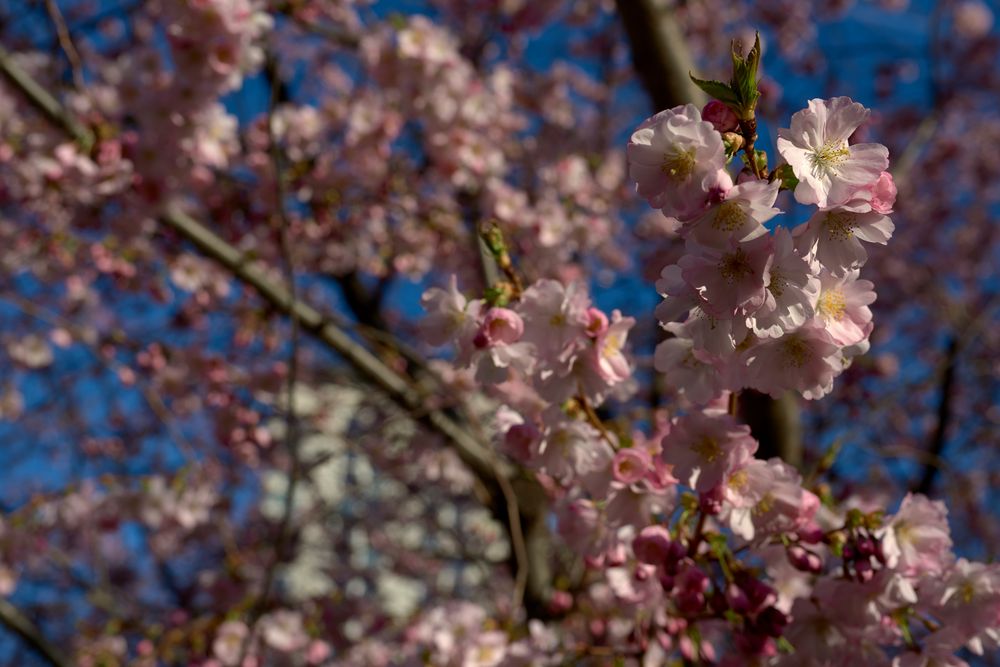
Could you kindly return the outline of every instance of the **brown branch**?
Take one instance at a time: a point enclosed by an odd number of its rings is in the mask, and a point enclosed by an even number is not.
[[[940,459],[947,441],[947,432],[951,422],[955,374],[959,354],[961,349],[958,337],[953,334],[948,341],[940,386],[936,425],[928,449],[928,463],[924,467],[919,483],[914,488],[915,492],[928,495],[932,489],[940,466],[933,463]]]
[[[302,330],[339,354],[359,374],[387,394],[405,410],[422,410],[425,397],[343,330],[306,303],[293,299],[285,287],[272,281],[265,271],[252,264],[235,248],[185,213],[177,205],[169,208],[160,218],[161,223],[195,245],[198,249],[230,271],[239,280],[253,287],[271,305],[279,311],[298,321]],[[454,445],[460,457],[479,477],[488,480],[494,477],[489,455],[484,447],[442,411],[430,408],[420,420],[442,435]]]
[[[0,45],[0,71],[9,81],[16,88],[32,103],[37,110],[51,122],[65,131],[87,151],[91,148],[94,142],[94,137],[90,130],[79,122],[47,91],[43,88],[26,72],[15,63],[12,55]]]
[[[0,623],[23,640],[29,645],[34,652],[55,667],[70,667],[71,663],[54,644],[50,643],[42,634],[38,627],[21,611],[5,598],[0,597]]]

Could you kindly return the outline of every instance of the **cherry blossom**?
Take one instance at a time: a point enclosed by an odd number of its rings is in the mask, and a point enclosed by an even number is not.
[[[726,191],[731,185],[731,180],[722,169],[725,161],[723,144],[720,136],[711,123],[702,120],[699,110],[692,104],[661,112],[645,121],[633,134],[628,145],[629,175],[637,183],[637,192],[656,208],[662,208],[666,214],[680,218],[689,217],[704,208],[712,191]]]
[[[888,166],[888,150],[879,144],[849,144],[848,139],[868,118],[870,112],[859,104],[846,97],[838,97],[830,100],[810,99],[807,109],[798,112],[792,116],[790,128],[779,128],[778,150],[792,168],[799,182],[795,190],[796,200],[804,204],[814,204],[824,209],[847,203],[860,191],[874,183]]]

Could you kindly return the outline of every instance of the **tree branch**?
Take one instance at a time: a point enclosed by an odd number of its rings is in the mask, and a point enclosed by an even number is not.
[[[691,80],[689,74],[693,66],[683,33],[671,9],[657,6],[656,0],[616,0],[616,6],[630,43],[633,65],[657,110],[665,109],[686,103],[705,104],[705,95]]]
[[[160,216],[158,222],[195,246],[198,250],[230,271],[235,278],[252,287],[275,309],[292,319],[302,331],[341,356],[361,377],[385,393],[417,421],[446,438],[466,466],[474,473],[490,494],[494,513],[507,517],[517,562],[516,577],[519,591],[528,586],[524,603],[532,616],[544,615],[551,590],[551,569],[544,557],[549,548],[548,539],[538,539],[538,534],[545,528],[544,513],[525,508],[518,498],[533,498],[543,491],[536,481],[517,473],[511,465],[498,459],[492,450],[459,424],[444,410],[428,407],[426,394],[388,366],[331,320],[293,295],[286,286],[272,280],[268,271],[253,263],[237,249],[186,213],[179,204],[173,203]],[[0,71],[52,122],[88,148],[92,145],[93,135],[62,107],[56,99],[39,85],[0,48]],[[522,526],[529,526],[531,546],[526,546]],[[539,501],[529,505],[542,508],[546,503]],[[527,573],[523,565],[530,561]]]
[[[29,645],[35,653],[55,667],[71,667],[69,660],[63,656],[58,648],[46,640],[36,625],[16,607],[5,598],[0,597],[0,622],[11,631],[17,635]]]
[[[953,334],[948,340],[940,388],[936,425],[928,449],[928,458],[919,482],[914,488],[915,492],[928,495],[932,489],[940,466],[936,463],[942,454],[947,440],[947,431],[951,421],[952,411],[953,391],[957,359],[960,351],[959,338]]]
[[[80,123],[50,94],[43,88],[26,72],[15,63],[10,53],[0,46],[0,72],[51,122],[64,130],[88,152],[93,143],[94,137],[90,130]]]

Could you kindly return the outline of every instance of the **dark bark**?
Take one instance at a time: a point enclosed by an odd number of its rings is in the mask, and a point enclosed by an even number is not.
[[[944,367],[942,375],[937,413],[937,422],[928,447],[927,455],[920,480],[914,487],[914,491],[928,496],[933,488],[938,473],[940,469],[940,462],[947,440],[947,433],[952,417],[952,407],[956,366],[960,349],[959,340],[956,335],[952,335],[948,341]]]
[[[630,45],[633,65],[656,109],[660,110],[687,103],[702,104],[706,101],[703,93],[690,79],[692,64],[683,33],[672,10],[657,7],[655,0],[616,0],[616,6]]]

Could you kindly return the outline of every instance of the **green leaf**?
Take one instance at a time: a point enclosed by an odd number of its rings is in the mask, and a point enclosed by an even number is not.
[[[780,652],[788,654],[791,654],[795,652],[795,648],[787,639],[783,637],[779,637],[776,641],[777,647]]]
[[[689,73],[689,76],[694,83],[709,96],[730,106],[734,106],[739,104],[739,100],[734,90],[727,84],[721,81],[700,79]]]

